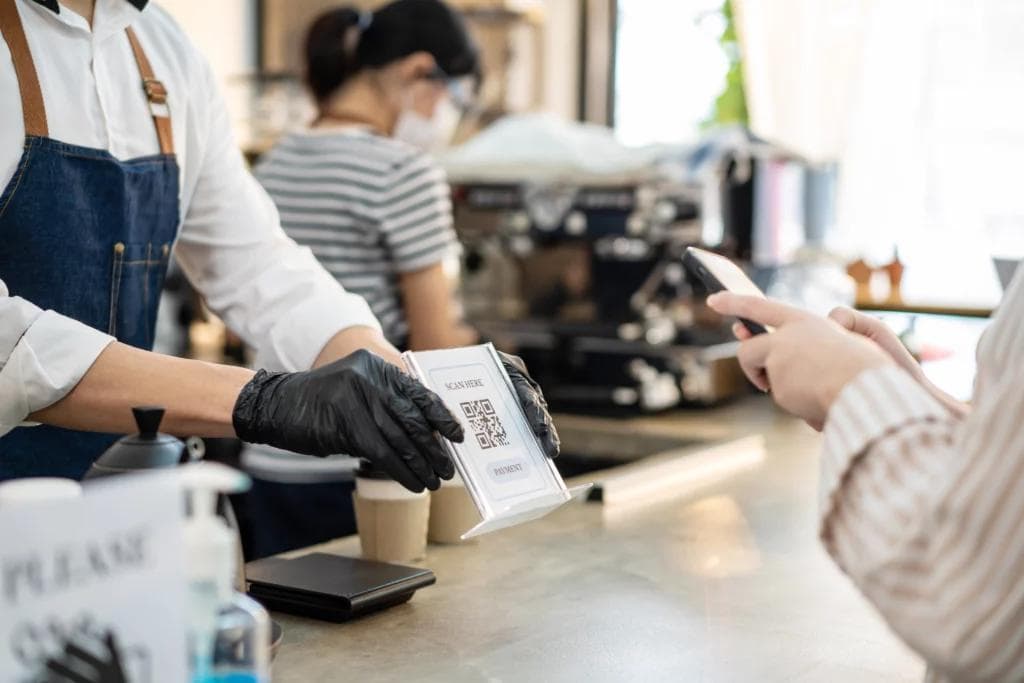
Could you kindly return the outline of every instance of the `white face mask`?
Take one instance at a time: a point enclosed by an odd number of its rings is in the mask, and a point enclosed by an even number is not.
[[[448,97],[441,99],[436,106],[432,117],[426,117],[410,108],[403,109],[399,116],[394,130],[393,137],[428,153],[440,152],[450,143],[460,119],[460,113]]]

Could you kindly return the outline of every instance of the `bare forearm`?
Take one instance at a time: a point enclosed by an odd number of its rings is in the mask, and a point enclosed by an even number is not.
[[[390,344],[380,331],[370,327],[360,326],[343,329],[331,339],[323,348],[314,363],[314,367],[319,367],[345,357],[356,351],[364,348],[376,354],[391,363],[403,368],[400,354],[394,346]]]
[[[454,323],[444,327],[435,322],[432,326],[427,328],[410,326],[409,347],[415,351],[460,347],[474,344],[479,341],[479,334],[473,328],[461,323]]]
[[[100,432],[130,433],[136,431],[131,408],[140,405],[161,405],[167,410],[160,430],[171,434],[213,437],[234,436],[232,414],[239,392],[255,373],[248,369],[184,359],[147,352],[121,343],[114,343],[107,347],[77,386],[60,401],[29,416],[29,420],[66,428]],[[401,365],[400,353],[376,329],[360,326],[342,330],[327,343],[315,362],[316,367],[332,362],[365,347],[395,365]]]
[[[140,405],[161,405],[167,410],[160,431],[181,435],[220,437],[233,435],[232,413],[236,399],[242,387],[251,379],[253,372],[247,369],[183,359],[147,352],[119,343],[113,343],[104,350],[87,374],[71,392],[60,401],[31,415],[30,420],[72,429],[121,433],[137,432],[130,408]]]
[[[403,274],[400,281],[404,311],[409,330],[409,345],[412,350],[424,350],[457,347],[476,343],[479,337],[475,330],[461,322],[458,303],[453,293],[452,283],[448,279],[440,263],[422,270]]]

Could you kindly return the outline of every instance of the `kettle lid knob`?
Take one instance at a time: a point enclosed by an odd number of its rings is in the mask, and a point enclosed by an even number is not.
[[[155,438],[159,430],[159,427],[165,412],[164,408],[160,406],[139,406],[131,408],[139,431],[140,436],[148,438]]]

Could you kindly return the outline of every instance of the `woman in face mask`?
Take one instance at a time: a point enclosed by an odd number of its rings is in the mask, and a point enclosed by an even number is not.
[[[447,145],[479,80],[479,55],[460,17],[441,0],[396,0],[371,13],[344,7],[326,12],[313,23],[305,40],[306,80],[318,107],[318,115],[310,129],[285,136],[257,168],[257,176],[278,206],[285,231],[299,243],[308,247],[347,290],[364,296],[383,325],[385,335],[397,346],[416,350],[464,345],[476,341],[475,332],[460,323],[449,280],[442,264],[458,251],[446,178],[428,154]]]
[[[277,205],[285,232],[301,245],[309,247],[324,267],[349,291],[365,297],[381,324],[385,335],[396,347],[417,350],[474,344],[477,334],[461,323],[444,263],[458,253],[447,180],[430,155],[451,139],[465,96],[475,90],[478,54],[457,14],[439,0],[396,0],[372,13],[346,8],[330,10],[313,23],[305,40],[306,80],[319,112],[310,128],[285,135],[256,168],[256,175]],[[236,506],[247,556],[252,559],[348,534],[355,530],[351,498],[351,465],[347,458],[319,460],[314,468],[285,452],[250,446],[242,456],[243,465],[253,476],[253,490]]]

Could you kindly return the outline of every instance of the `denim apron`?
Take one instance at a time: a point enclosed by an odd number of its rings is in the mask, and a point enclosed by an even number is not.
[[[12,179],[0,195],[0,276],[13,296],[21,297],[44,309],[50,309],[112,335],[120,341],[147,350],[152,348],[158,303],[172,245],[179,225],[179,173],[174,154],[165,87],[155,79],[149,62],[131,27],[126,29],[150,106],[160,145],[160,154],[121,162],[106,151],[67,144],[50,138],[40,86],[14,0],[0,0],[0,29],[11,53],[20,90],[26,133],[23,154]],[[118,435],[76,431],[44,426],[16,428],[0,439],[0,480],[31,476],[59,476],[79,479]]]

